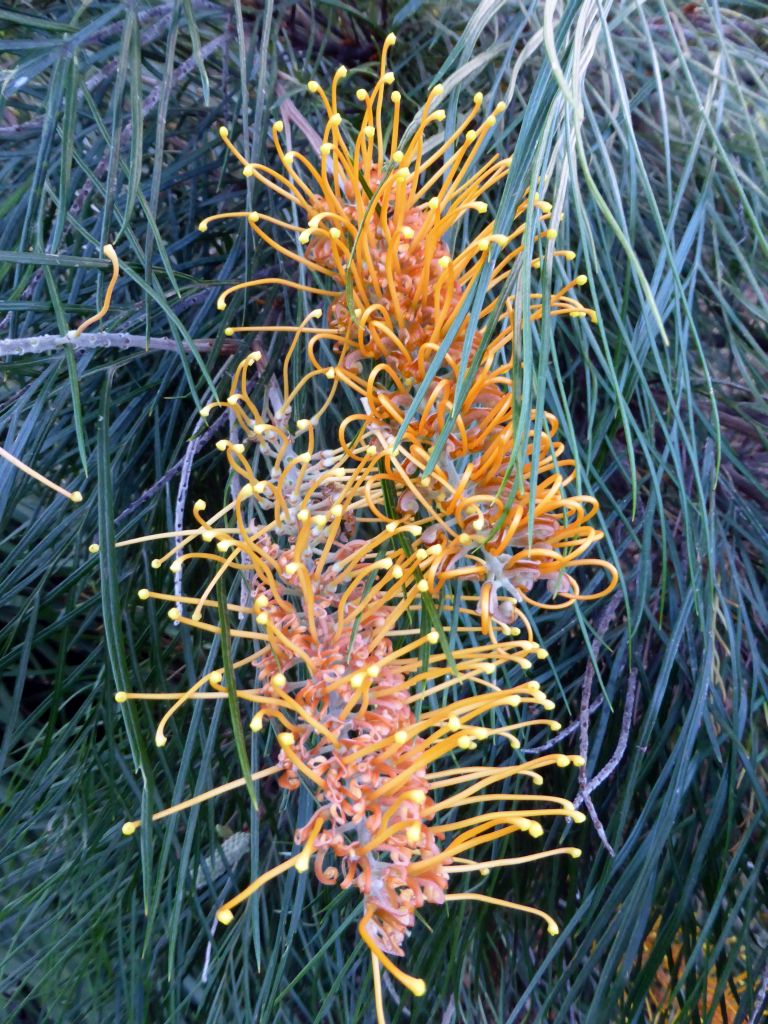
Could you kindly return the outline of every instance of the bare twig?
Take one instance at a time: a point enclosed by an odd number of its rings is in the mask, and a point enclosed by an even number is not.
[[[0,340],[0,356],[18,356],[53,351],[68,346],[80,350],[103,348],[129,349],[134,348],[150,351],[178,351],[178,342],[171,338],[147,338],[143,335],[116,333],[90,332],[76,337],[68,335],[54,335],[50,334]],[[193,342],[200,351],[209,351],[214,344],[214,339],[202,339]]]
[[[179,484],[175,507],[174,528],[176,532],[175,544],[179,544],[182,540],[182,533],[186,500],[193,462],[198,450],[206,435],[202,434],[190,440],[181,467]],[[180,599],[182,595],[182,570],[180,568],[174,571],[174,595]],[[176,606],[180,614],[183,614],[183,608],[179,599]]]
[[[188,450],[183,457],[179,460],[149,488],[145,491],[115,518],[115,527],[129,517],[160,491],[178,474],[182,471],[188,456]],[[222,431],[228,424],[227,414],[223,414],[217,418],[197,440],[198,447],[203,444]]]
[[[451,994],[442,1017],[440,1024],[454,1024],[456,1017],[455,1003],[453,994]]]
[[[768,963],[763,970],[760,987],[757,993],[753,1012],[749,1020],[749,1024],[758,1024],[758,1020],[762,1020],[763,1012],[768,996]]]
[[[577,719],[569,725],[558,732],[555,737],[533,747],[522,747],[520,753],[528,756],[533,755],[537,756],[545,752],[561,745],[563,739],[572,734],[580,728],[580,721]],[[590,705],[587,712],[589,718],[604,704],[604,699],[601,695],[593,701]]]
[[[600,771],[590,780],[585,793],[590,794],[613,774],[624,755],[627,746],[634,708],[637,689],[637,669],[632,669],[629,674],[627,688],[627,694],[623,713],[620,733],[616,748],[613,755]]]
[[[579,752],[584,762],[579,771],[579,795],[576,799],[584,804],[601,841],[611,857],[615,856],[614,851],[608,839],[591,800],[587,777],[587,764],[589,749],[589,728],[591,693],[594,674],[594,665],[601,639],[614,616],[622,597],[621,593],[617,591],[611,599],[597,624],[596,635],[592,645],[592,656],[585,670],[582,686],[581,705],[579,719],[579,733],[580,737]]]

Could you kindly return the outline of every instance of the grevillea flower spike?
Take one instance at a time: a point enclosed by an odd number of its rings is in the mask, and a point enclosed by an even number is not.
[[[525,250],[525,222],[503,237],[491,221],[481,227],[461,251],[451,255],[445,237],[450,228],[470,214],[483,218],[489,207],[481,197],[505,176],[511,160],[494,156],[478,165],[481,150],[505,104],[478,122],[483,96],[476,93],[470,112],[447,137],[433,141],[427,134],[444,121],[444,112],[434,106],[443,89],[434,85],[413,131],[400,139],[400,98],[385,62],[395,36],[385,41],[378,80],[370,92],[360,88],[355,95],[363,108],[355,140],[348,142],[338,104],[339,87],[348,72],[342,67],[334,75],[329,95],[314,81],[308,90],[320,98],[327,118],[317,166],[301,153],[282,149],[280,121],[271,132],[282,172],[246,160],[222,128],[221,136],[247,175],[295,205],[307,220],[305,229],[258,212],[242,213],[261,241],[314,273],[324,286],[286,284],[329,297],[327,326],[307,333],[307,354],[316,374],[325,373],[332,382],[329,403],[342,382],[363,398],[368,428],[377,428],[386,445],[399,432],[402,467],[411,478],[402,501],[431,507],[465,539],[461,552],[453,550],[449,558],[468,557],[488,584],[485,600],[495,604],[498,591],[535,606],[565,608],[578,599],[597,600],[616,586],[616,572],[609,563],[584,556],[602,534],[591,524],[599,505],[590,495],[564,496],[575,475],[574,462],[563,458],[556,418],[548,412],[514,472],[508,461],[518,431],[513,377],[515,345],[514,304],[500,290]],[[492,245],[503,254],[493,268],[487,288],[488,299],[471,339],[464,299],[489,258]],[[569,293],[587,280],[579,274],[549,298],[549,316],[596,317]],[[536,196],[535,241],[553,241],[558,232],[551,225],[552,205]],[[602,588],[584,595],[572,572],[580,567],[604,569],[609,579]],[[403,426],[415,392],[436,357],[442,358],[416,416]],[[265,226],[297,232],[303,255],[274,240]],[[220,309],[240,290],[280,280],[271,278],[243,282],[225,290],[219,298]],[[323,368],[315,354],[322,344],[336,350],[337,364]],[[540,579],[547,584],[555,604],[527,596]],[[543,315],[543,295],[532,295],[529,316],[536,321]],[[498,316],[496,337],[483,345],[484,326]],[[473,358],[471,381],[461,371],[463,349]],[[383,129],[385,107],[392,107],[388,141]],[[436,460],[431,450],[444,432],[444,448]],[[554,250],[565,261],[576,257],[571,250]],[[232,215],[218,214],[200,223],[204,231],[212,220]],[[227,334],[265,328],[227,328]],[[521,219],[529,206],[523,202],[515,213]],[[455,334],[447,348],[442,339]]]
[[[162,559],[174,572],[211,562],[216,571],[198,596],[178,596],[143,588],[138,597],[168,604],[168,616],[179,624],[220,635],[219,605],[211,596],[217,579],[239,575],[247,599],[226,608],[239,621],[228,631],[236,645],[237,698],[247,710],[253,732],[273,734],[278,750],[275,764],[252,777],[274,775],[287,791],[306,786],[312,793],[316,808],[295,835],[296,852],[218,908],[217,920],[231,924],[235,908],[282,871],[313,869],[318,882],[357,890],[363,899],[359,933],[372,954],[379,1020],[383,1020],[379,974],[381,965],[416,996],[425,993],[425,982],[404,972],[391,958],[401,956],[417,910],[426,903],[477,900],[538,915],[554,935],[557,922],[542,910],[474,892],[448,892],[451,876],[526,863],[559,854],[580,855],[569,845],[515,858],[478,860],[466,854],[516,831],[538,839],[548,818],[584,819],[567,799],[493,788],[525,780],[543,784],[542,769],[582,763],[578,757],[555,753],[496,767],[459,761],[482,743],[503,741],[518,751],[518,731],[536,724],[557,731],[560,723],[548,717],[523,717],[522,712],[555,708],[535,680],[509,679],[547,652],[519,628],[490,644],[474,607],[455,606],[444,593],[443,614],[456,620],[461,646],[446,648],[442,624],[429,629],[424,601],[441,597],[441,543],[424,545],[424,528],[412,517],[389,517],[385,509],[384,486],[398,483],[389,456],[374,444],[346,442],[336,450],[315,450],[313,423],[302,419],[291,436],[265,419],[248,398],[247,372],[256,360],[251,356],[239,367],[228,402],[257,453],[249,459],[244,443],[220,442],[238,486],[236,499],[211,516],[202,500],[192,506],[197,525]],[[156,743],[164,746],[169,722],[194,700],[228,700],[222,664],[182,693],[119,693],[116,700],[153,700],[170,704],[157,726]],[[242,777],[155,814],[157,820],[246,784]],[[128,836],[140,826],[138,819],[123,825]],[[441,770],[437,764],[452,755],[454,766]],[[261,462],[268,471],[259,479],[253,467]]]
[[[156,743],[163,746],[169,725],[195,700],[232,700],[232,685],[254,732],[277,750],[275,762],[252,778],[274,775],[285,790],[309,789],[315,807],[294,834],[295,851],[217,909],[218,922],[230,925],[240,904],[282,871],[313,869],[318,882],[358,891],[361,899],[359,934],[371,953],[377,1017],[383,1023],[381,966],[417,996],[426,985],[396,964],[421,906],[472,899],[537,915],[554,935],[558,924],[544,911],[478,892],[451,889],[452,875],[478,874],[580,850],[566,845],[518,857],[482,857],[481,846],[517,832],[540,838],[548,819],[584,820],[567,799],[523,792],[523,784],[541,785],[543,769],[583,763],[578,757],[552,752],[527,761],[520,754],[519,730],[535,725],[558,731],[553,703],[527,674],[546,654],[522,607],[565,607],[580,598],[593,599],[615,585],[614,567],[584,555],[601,534],[591,525],[598,503],[590,496],[564,494],[575,472],[556,436],[556,418],[544,413],[545,429],[528,433],[522,463],[511,472],[507,458],[515,443],[513,307],[499,290],[524,248],[525,224],[501,237],[490,222],[457,254],[451,255],[444,235],[461,217],[486,215],[485,193],[505,175],[509,161],[496,156],[477,166],[481,149],[502,107],[471,128],[484,102],[480,94],[456,131],[434,143],[427,135],[444,121],[435,86],[413,131],[400,136],[400,98],[386,65],[388,36],[376,84],[355,94],[362,107],[360,129],[350,142],[338,108],[340,68],[327,95],[314,81],[309,87],[326,109],[319,164],[282,148],[279,121],[272,134],[282,171],[247,161],[221,132],[244,171],[305,215],[306,227],[254,211],[241,213],[260,240],[317,275],[318,285],[281,282],[328,299],[326,314],[314,309],[294,330],[281,381],[269,380],[264,408],[254,404],[249,377],[258,353],[240,363],[226,403],[244,439],[216,443],[228,460],[237,497],[213,514],[200,499],[192,508],[196,523],[155,566],[199,580],[195,566],[213,570],[203,587],[190,596],[143,588],[139,598],[167,603],[172,621],[231,641],[222,663],[182,693],[118,693],[117,700],[158,700],[169,705],[157,724]],[[318,448],[316,429],[335,405],[341,382],[360,396],[359,410],[341,421],[336,448]],[[488,302],[471,337],[463,301],[493,247],[506,252],[492,270]],[[249,784],[240,776],[153,815],[159,819]],[[549,315],[594,316],[569,295],[580,276],[548,300]],[[582,593],[573,572],[584,566],[604,568],[610,578],[603,591]],[[435,357],[441,359],[416,415],[405,416]],[[549,204],[535,197],[541,240],[553,240]],[[482,743],[511,749],[508,761],[492,754],[476,764],[472,755]],[[298,234],[302,255],[270,237],[274,227]],[[293,420],[293,405],[321,394],[312,417]],[[220,308],[236,290],[283,279],[268,278],[238,284],[221,294]],[[499,327],[490,342],[483,339],[483,325],[498,313]],[[460,368],[469,351],[474,376],[469,388]],[[547,303],[535,296],[531,316],[540,318]],[[532,595],[543,580],[553,600]],[[221,608],[221,587],[238,598]],[[446,442],[439,458],[431,454],[441,434]]]

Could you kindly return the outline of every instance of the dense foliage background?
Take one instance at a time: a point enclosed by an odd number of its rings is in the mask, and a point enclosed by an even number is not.
[[[520,192],[532,184],[563,205],[561,240],[576,250],[600,317],[526,332],[522,408],[540,403],[556,412],[580,467],[582,487],[600,498],[607,538],[601,553],[622,567],[620,594],[540,623],[552,659],[540,680],[561,693],[562,744],[588,754],[588,768],[568,794],[592,800],[594,824],[580,826],[584,858],[496,873],[495,894],[544,907],[564,923],[557,940],[543,935],[535,920],[485,908],[429,908],[410,940],[408,968],[429,981],[425,1000],[387,994],[392,1021],[590,1024],[648,1020],[757,1022],[768,986],[766,728],[767,362],[768,32],[765,5],[591,0],[295,4],[269,0],[11,0],[0,13],[0,444],[51,477],[85,493],[83,505],[71,505],[0,461],[0,782],[4,815],[0,831],[0,998],[3,1020],[41,1024],[371,1021],[369,966],[353,931],[357,902],[290,872],[274,882],[225,933],[209,933],[216,900],[291,845],[293,804],[264,786],[260,816],[234,796],[126,840],[120,822],[238,773],[228,716],[197,705],[163,751],[151,745],[151,714],[113,703],[113,691],[183,686],[205,663],[205,645],[135,598],[161,545],[115,547],[112,543],[184,522],[184,495],[219,495],[227,483],[211,432],[202,440],[197,408],[225,385],[245,341],[223,337],[225,324],[296,318],[297,296],[265,289],[215,311],[220,287],[279,267],[234,220],[199,235],[196,223],[212,211],[273,207],[275,200],[236,173],[216,134],[225,123],[243,147],[269,161],[268,125],[279,115],[296,139],[319,122],[306,80],[327,80],[340,61],[367,76],[387,30],[399,34],[392,60],[410,117],[435,79],[446,82],[449,123],[476,89],[510,102],[494,136]],[[79,348],[62,337],[100,305],[109,273],[100,247],[113,242],[123,265],[109,315]],[[278,366],[285,335],[258,337]],[[532,731],[528,749],[547,741]]]

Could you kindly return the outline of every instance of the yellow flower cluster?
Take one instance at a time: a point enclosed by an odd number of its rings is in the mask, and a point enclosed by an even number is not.
[[[276,759],[254,779],[274,775],[284,789],[309,788],[315,809],[294,835],[296,851],[217,909],[219,923],[232,923],[234,908],[282,871],[313,869],[319,883],[357,890],[361,898],[360,936],[371,951],[377,1019],[384,1021],[380,967],[418,996],[427,986],[396,965],[420,906],[472,899],[538,915],[554,935],[558,924],[543,911],[476,892],[450,891],[451,878],[580,851],[565,846],[514,858],[476,859],[474,850],[516,832],[539,838],[548,819],[584,820],[567,799],[524,792],[520,783],[543,784],[542,769],[582,763],[578,757],[555,753],[493,766],[491,754],[477,763],[471,755],[483,743],[519,751],[518,731],[534,725],[559,730],[559,722],[535,714],[555,707],[528,672],[546,656],[523,609],[559,607],[597,598],[616,585],[615,568],[586,554],[602,534],[591,524],[599,507],[593,497],[565,493],[575,474],[549,413],[544,431],[529,430],[522,467],[508,464],[515,442],[514,309],[502,286],[526,247],[525,202],[517,211],[519,226],[502,236],[489,220],[459,252],[451,252],[446,233],[464,217],[483,218],[489,209],[483,196],[507,174],[509,159],[478,159],[503,105],[481,120],[482,94],[456,130],[441,137],[445,113],[435,105],[443,89],[432,87],[417,125],[401,136],[401,98],[386,65],[389,36],[375,86],[355,92],[362,113],[354,135],[337,107],[344,68],[337,70],[328,93],[310,81],[326,117],[316,161],[282,146],[282,123],[272,126],[280,170],[246,160],[223,129],[220,136],[250,176],[300,214],[301,225],[253,210],[240,213],[260,241],[303,267],[311,281],[263,277],[223,291],[219,308],[238,290],[278,282],[327,300],[294,328],[281,379],[268,380],[263,408],[254,403],[251,373],[261,357],[253,352],[238,367],[226,402],[243,440],[217,442],[230,466],[234,499],[210,515],[203,499],[194,504],[195,524],[172,550],[152,563],[199,580],[202,561],[212,571],[201,591],[188,597],[146,588],[138,596],[167,603],[173,621],[222,638],[223,662],[183,693],[119,693],[116,698],[170,701],[157,727],[156,743],[164,745],[168,721],[193,700],[237,700],[256,731],[274,739]],[[594,316],[569,293],[584,280],[578,276],[554,296],[533,296],[531,316]],[[335,447],[320,448],[342,387],[359,396],[359,409],[342,420]],[[241,777],[158,813],[156,820],[252,782]],[[550,204],[535,196],[538,239],[554,240]],[[607,583],[585,595],[575,573],[585,567],[605,570]],[[467,298],[484,272],[488,299],[478,319],[470,317]],[[321,403],[310,418],[294,419],[293,406],[320,393]],[[295,233],[301,254],[273,237],[274,229]],[[221,618],[220,585],[238,595]]]

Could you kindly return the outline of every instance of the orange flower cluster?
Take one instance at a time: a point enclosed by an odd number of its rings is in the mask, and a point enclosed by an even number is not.
[[[463,646],[452,651],[440,624],[429,628],[423,600],[442,594],[452,570],[443,570],[443,544],[426,542],[423,522],[386,515],[384,491],[398,482],[393,457],[360,440],[332,451],[315,449],[313,424],[301,420],[294,435],[264,421],[248,397],[247,370],[256,360],[252,355],[238,370],[229,404],[269,467],[269,475],[258,480],[242,443],[219,442],[240,485],[235,501],[208,518],[203,500],[194,503],[197,527],[155,565],[169,561],[174,573],[203,558],[217,568],[201,595],[183,598],[180,613],[175,595],[143,589],[138,596],[168,602],[172,621],[216,634],[222,631],[212,590],[223,575],[240,574],[247,602],[227,605],[229,613],[247,621],[229,635],[249,651],[234,662],[234,670],[250,677],[250,685],[238,686],[236,697],[252,707],[251,729],[275,726],[280,752],[275,765],[258,775],[277,774],[280,784],[291,791],[306,783],[315,795],[317,809],[295,836],[300,851],[263,875],[217,911],[220,923],[232,922],[232,909],[282,870],[307,870],[312,856],[319,881],[359,889],[365,906],[359,932],[380,962],[416,995],[424,992],[424,981],[405,974],[389,958],[403,953],[403,942],[422,903],[479,896],[446,893],[450,873],[473,871],[579,850],[568,847],[513,860],[477,862],[462,857],[469,850],[515,831],[542,836],[540,819],[557,815],[582,820],[567,799],[488,792],[490,786],[522,776],[541,784],[540,768],[578,764],[581,759],[553,753],[514,766],[432,769],[446,755],[476,749],[480,742],[501,736],[518,749],[517,730],[534,724],[559,729],[554,719],[510,720],[510,708],[555,707],[534,680],[503,686],[505,668],[531,668],[531,657],[546,657],[529,630],[507,627],[502,642],[487,637],[476,604],[467,595],[458,606],[444,599],[440,619],[456,614]],[[206,674],[185,694],[118,693],[118,699],[159,699],[173,702],[157,727],[156,742],[164,746],[167,721],[191,699],[228,699],[223,667]],[[462,807],[511,800],[511,808],[456,817]],[[155,816],[160,817],[228,789],[224,786]],[[543,917],[552,934],[558,930],[551,916],[532,908],[522,908]],[[438,696],[458,688],[463,695],[446,704]],[[137,820],[123,827],[129,835],[140,825]]]
[[[747,1003],[745,997],[751,985],[748,972],[740,968],[745,959],[745,950],[741,947],[737,960],[739,970],[732,966],[728,981],[724,986],[717,962],[711,962],[704,985],[694,972],[690,979],[691,988],[695,984],[700,993],[697,1002],[697,1011],[701,1018],[711,1020],[712,1024],[728,1024],[737,1019],[739,1012]],[[647,1018],[650,1024],[664,1024],[679,1019],[680,1011],[677,1000],[683,998],[683,993],[674,996],[678,980],[684,975],[687,967],[682,935],[678,934],[672,943],[653,980],[646,1000]],[[643,944],[641,959],[643,963],[647,960],[657,940],[662,920],[658,919]],[[768,1008],[756,1008],[751,1020],[768,1020]],[[705,942],[702,948],[705,966],[711,960],[713,949]],[[728,946],[732,947],[736,939],[728,939]],[[759,1002],[759,993],[753,992],[755,1000]]]
[[[223,131],[222,136],[250,175],[304,212],[308,225],[297,230],[307,254],[296,254],[271,238],[263,224],[296,230],[289,222],[257,213],[243,214],[258,237],[336,287],[289,284],[329,298],[324,328],[315,309],[295,328],[280,382],[270,381],[264,410],[254,404],[248,374],[260,356],[252,353],[237,369],[227,402],[245,440],[217,442],[229,461],[237,497],[212,515],[201,499],[194,504],[195,526],[155,565],[181,572],[204,559],[215,571],[199,595],[186,597],[145,589],[138,596],[168,602],[172,621],[230,639],[224,662],[181,694],[118,693],[117,698],[171,701],[155,733],[162,746],[168,721],[192,700],[231,700],[230,657],[235,689],[255,732],[275,733],[276,762],[252,778],[274,775],[288,791],[304,785],[314,794],[315,810],[294,836],[296,850],[216,911],[222,925],[234,921],[233,909],[282,871],[313,869],[320,883],[357,889],[362,897],[360,935],[371,951],[377,1016],[383,1022],[381,965],[417,996],[426,985],[394,964],[422,904],[474,899],[539,915],[554,935],[557,923],[545,912],[475,892],[449,892],[450,877],[581,851],[564,846],[516,858],[479,860],[466,854],[517,831],[539,838],[546,818],[584,819],[568,800],[520,792],[518,782],[543,783],[541,769],[582,763],[560,752],[499,767],[471,762],[471,753],[483,742],[520,747],[516,732],[537,724],[558,731],[559,722],[522,713],[555,708],[536,681],[519,675],[547,657],[520,605],[550,606],[529,593],[541,579],[562,608],[582,596],[572,570],[601,565],[615,584],[615,569],[583,554],[602,535],[588,523],[598,509],[594,498],[563,494],[574,473],[549,415],[541,441],[530,432],[524,467],[515,475],[506,463],[514,442],[511,302],[504,303],[504,324],[490,343],[484,341],[485,326],[501,313],[494,295],[523,249],[524,226],[502,238],[489,223],[459,254],[451,256],[444,235],[464,214],[488,210],[480,196],[503,176],[510,162],[495,157],[475,170],[476,157],[501,108],[472,129],[482,96],[457,130],[428,152],[426,131],[445,117],[431,106],[441,90],[433,87],[416,130],[399,141],[400,96],[391,91],[391,130],[385,146],[385,93],[393,78],[386,68],[388,38],[375,88],[357,92],[364,114],[355,141],[348,145],[337,108],[338,70],[328,98],[316,82],[308,86],[325,104],[327,119],[317,167],[300,153],[282,151],[279,122],[272,134],[284,173],[244,160]],[[342,421],[334,449],[317,447],[316,429],[343,384],[360,394],[360,411]],[[509,250],[491,271],[488,303],[474,327],[465,300],[495,248]],[[317,393],[319,383],[327,394],[312,418],[293,420],[292,407],[300,393]],[[155,814],[158,819],[248,783],[242,777]],[[550,314],[588,315],[565,289],[549,301]],[[227,605],[226,625],[214,591],[223,580],[240,599]],[[289,383],[293,359],[310,368],[292,390]],[[431,381],[413,415],[421,382]],[[535,200],[544,223],[551,208]],[[441,434],[446,445],[431,458]]]
[[[391,91],[392,129],[386,146],[382,130],[386,92],[394,77],[385,67],[392,36],[385,42],[379,77],[373,89],[356,91],[364,110],[354,146],[346,143],[337,106],[338,86],[348,72],[338,68],[328,97],[316,81],[308,89],[321,98],[327,114],[318,168],[302,155],[280,146],[281,121],[273,125],[273,142],[284,173],[247,161],[222,128],[221,137],[243,167],[244,172],[292,203],[308,218],[306,229],[253,211],[244,215],[258,239],[323,278],[330,288],[281,282],[330,299],[326,327],[310,334],[306,353],[315,373],[332,379],[329,402],[342,382],[363,398],[366,424],[389,446],[398,432],[404,467],[413,481],[401,489],[401,511],[428,508],[460,538],[445,558],[467,557],[487,582],[485,603],[495,608],[499,589],[539,607],[552,606],[525,596],[538,580],[546,581],[558,607],[566,607],[579,597],[579,585],[569,571],[581,566],[602,567],[610,574],[607,585],[587,599],[599,599],[615,585],[616,573],[609,564],[582,556],[602,535],[590,524],[599,507],[591,496],[563,496],[575,475],[573,460],[563,459],[563,446],[555,440],[558,421],[549,413],[535,449],[532,430],[524,464],[514,473],[508,459],[517,434],[513,383],[514,307],[501,290],[524,251],[525,221],[507,235],[496,234],[493,220],[483,226],[459,253],[450,255],[445,234],[470,213],[482,216],[488,209],[482,197],[506,175],[511,160],[494,156],[476,169],[478,155],[504,104],[471,129],[484,99],[476,93],[471,111],[458,127],[425,157],[427,129],[445,119],[445,112],[432,106],[443,90],[439,84],[431,89],[417,126],[406,142],[399,139],[400,94]],[[587,278],[580,274],[549,298],[549,316],[595,317],[568,293]],[[504,255],[493,265],[483,289],[487,300],[473,329],[467,298],[493,255]],[[532,201],[540,220],[534,238],[554,241],[558,231],[550,226],[551,204],[537,197]],[[295,232],[307,251],[301,256],[270,237],[264,223]],[[404,427],[416,391],[434,360],[439,366],[417,409]],[[230,287],[218,299],[221,310],[234,292],[276,280],[256,279]],[[324,368],[316,353],[327,342],[337,352],[337,365]],[[532,295],[531,318],[543,316],[543,296]],[[482,343],[487,326],[502,324],[490,343]],[[443,437],[440,458],[430,460],[434,444]],[[572,250],[555,250],[555,256],[574,259]],[[529,209],[526,201],[515,211],[518,221]],[[201,222],[204,231],[212,220],[230,215],[220,214]]]

